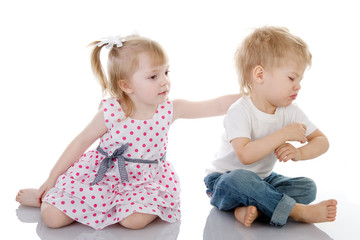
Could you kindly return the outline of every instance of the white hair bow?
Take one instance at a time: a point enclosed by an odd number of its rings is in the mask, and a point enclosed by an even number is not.
[[[105,47],[108,48],[106,49],[113,48],[114,46],[118,47],[122,47],[124,41],[125,43],[126,39],[121,37],[121,36],[110,36],[106,39],[105,39],[97,44],[95,44],[99,47],[106,45]]]

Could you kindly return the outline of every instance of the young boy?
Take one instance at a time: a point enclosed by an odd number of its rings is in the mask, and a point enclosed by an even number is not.
[[[257,217],[262,214],[271,219],[270,223],[277,226],[284,226],[289,216],[297,221],[310,223],[335,221],[337,201],[332,199],[308,206],[316,197],[316,186],[312,179],[303,177],[291,178],[280,175],[272,171],[276,161],[285,162],[289,160],[296,161],[312,159],[326,152],[329,146],[327,138],[305,115],[293,102],[296,98],[301,87],[300,83],[303,77],[305,69],[311,65],[311,54],[306,43],[298,37],[293,35],[285,28],[271,27],[263,27],[256,30],[246,38],[238,49],[235,56],[236,66],[242,93],[244,97],[240,99],[231,106],[224,120],[225,131],[220,149],[205,180],[208,195],[211,199],[211,204],[222,210],[234,210],[235,218],[249,228]],[[287,141],[296,141],[306,144],[297,148]]]

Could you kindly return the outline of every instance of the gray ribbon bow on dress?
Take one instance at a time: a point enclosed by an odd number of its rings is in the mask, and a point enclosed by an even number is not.
[[[128,182],[128,176],[125,165],[125,161],[131,162],[134,163],[139,163],[158,164],[158,160],[152,160],[134,159],[128,158],[123,156],[124,152],[128,149],[129,145],[130,144],[126,143],[119,148],[114,151],[112,155],[109,156],[109,154],[103,150],[100,146],[97,147],[97,151],[106,157],[101,162],[98,172],[94,180],[91,184],[90,186],[92,186],[100,182],[104,177],[107,171],[113,164],[113,160],[117,158],[119,172],[120,174],[121,182]],[[166,153],[161,157],[160,161],[161,160],[165,159],[165,157]]]

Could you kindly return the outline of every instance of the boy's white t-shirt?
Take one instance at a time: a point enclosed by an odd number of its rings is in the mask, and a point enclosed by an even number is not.
[[[298,122],[306,125],[307,129],[306,134],[307,136],[314,132],[317,128],[306,116],[297,105],[293,104],[286,107],[278,107],[275,114],[267,114],[257,109],[249,96],[245,96],[236,101],[229,109],[224,119],[225,132],[222,137],[222,142],[219,150],[215,155],[215,159],[212,163],[212,167],[206,171],[207,173],[216,172],[222,173],[238,169],[245,169],[256,173],[262,178],[268,177],[271,173],[277,160],[276,155],[272,152],[262,159],[250,165],[243,165],[238,159],[232,147],[231,140],[241,137],[244,138],[248,138],[252,141],[263,138],[284,127],[292,123]]]

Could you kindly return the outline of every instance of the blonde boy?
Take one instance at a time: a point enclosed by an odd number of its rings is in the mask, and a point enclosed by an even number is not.
[[[236,218],[240,222],[249,227],[260,214],[270,218],[270,223],[277,226],[284,226],[289,216],[298,221],[310,223],[335,221],[337,201],[332,199],[309,205],[316,197],[316,186],[313,180],[304,177],[294,178],[288,178],[272,171],[276,161],[285,162],[289,160],[296,161],[312,159],[326,152],[329,146],[327,138],[306,116],[293,102],[296,98],[301,87],[300,83],[303,77],[305,69],[310,66],[312,56],[306,43],[298,37],[293,35],[285,28],[273,27],[262,27],[254,30],[243,42],[238,49],[235,56],[241,91],[244,96],[231,106],[224,120],[225,131],[220,149],[205,180],[208,195],[211,199],[211,204],[222,210],[233,210]],[[302,147],[297,148],[287,141],[297,141],[303,143]]]

